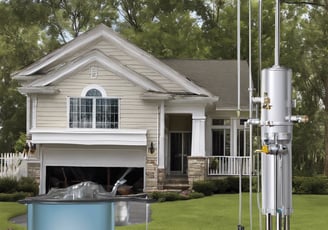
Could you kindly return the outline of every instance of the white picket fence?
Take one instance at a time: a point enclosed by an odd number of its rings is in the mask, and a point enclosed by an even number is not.
[[[0,178],[3,177],[11,177],[16,178],[18,179],[22,177],[27,176],[27,155],[24,153],[1,153],[0,156]]]

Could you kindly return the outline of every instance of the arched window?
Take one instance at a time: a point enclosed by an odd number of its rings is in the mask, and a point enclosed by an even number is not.
[[[102,97],[102,94],[99,90],[95,89],[91,89],[87,91],[86,96],[93,97]]]
[[[104,97],[105,92],[103,89],[86,87],[82,93],[83,97],[73,97],[69,98],[69,127],[72,128],[118,128],[119,107],[118,98],[110,98]]]

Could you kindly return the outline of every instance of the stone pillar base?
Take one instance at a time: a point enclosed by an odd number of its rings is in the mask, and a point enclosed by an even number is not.
[[[158,169],[158,188],[159,190],[163,190],[164,186],[164,184],[166,177],[166,173],[165,169]]]
[[[207,175],[207,170],[206,157],[190,156],[188,158],[188,182],[190,187],[192,187],[194,181],[201,181],[206,179]]]
[[[153,191],[158,189],[157,178],[157,160],[156,156],[149,156],[148,154],[146,161],[146,167],[145,169],[146,173],[145,184],[145,192],[149,191]]]

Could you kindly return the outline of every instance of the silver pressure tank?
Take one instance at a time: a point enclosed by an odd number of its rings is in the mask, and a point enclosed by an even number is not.
[[[292,159],[291,152],[292,129],[291,112],[292,105],[291,94],[291,88],[292,70],[279,66],[272,66],[274,67],[262,70],[261,89],[261,132],[261,140],[262,144],[261,157],[262,189],[262,210],[263,214],[284,216],[292,214],[292,170],[291,163]]]

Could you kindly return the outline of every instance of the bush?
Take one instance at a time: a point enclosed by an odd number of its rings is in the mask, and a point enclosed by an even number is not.
[[[177,192],[154,192],[149,195],[151,199],[152,199],[156,200],[160,202],[169,201],[184,200],[189,198],[187,196],[183,196],[181,195]]]
[[[204,194],[202,193],[197,192],[194,192],[190,193],[189,197],[190,199],[194,199],[203,198],[204,196]]]
[[[21,191],[30,193],[34,196],[38,194],[39,192],[39,188],[37,183],[34,178],[28,177],[23,177],[19,180],[18,184],[17,191]]]
[[[195,181],[193,184],[193,190],[196,192],[202,193],[206,196],[212,195],[217,188],[216,189],[216,184],[212,181],[214,180],[205,180],[203,181]]]
[[[27,193],[31,196],[32,195],[37,195],[39,190],[38,185],[34,179],[33,178],[25,177],[20,178],[22,179],[17,180],[14,178],[4,177],[6,178],[0,178],[0,193],[5,193],[9,194],[12,193],[23,192]]]
[[[15,178],[5,177],[4,178],[0,178],[0,193],[13,193],[17,191],[18,183],[18,182]]]
[[[219,179],[213,180],[213,182],[215,186],[215,188],[214,193],[217,194],[227,193],[227,192],[229,188],[229,184],[226,178],[222,178],[224,179]]]
[[[178,192],[172,192],[174,191],[166,192],[154,192],[149,194],[149,196],[150,198],[159,202],[171,201],[182,200],[195,199],[204,197],[204,195],[203,193],[188,191],[190,190],[184,190],[186,191]]]
[[[321,177],[294,177],[293,180],[293,192],[299,194],[327,194],[328,184],[328,182],[327,178]]]
[[[9,202],[15,202],[19,200],[21,200],[29,196],[31,196],[31,194],[30,193],[22,192],[16,192],[12,193],[0,193],[0,201]]]

